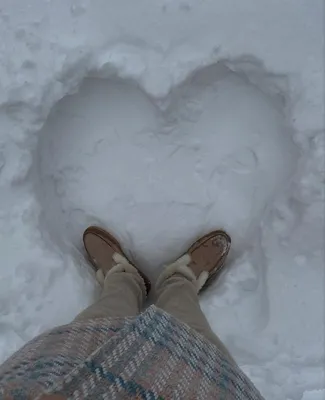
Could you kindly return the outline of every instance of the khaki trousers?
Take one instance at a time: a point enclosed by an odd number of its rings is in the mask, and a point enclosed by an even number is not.
[[[231,355],[218,337],[212,330],[200,307],[196,288],[193,282],[190,281],[184,276],[178,273],[168,278],[164,281],[156,288],[157,294],[156,306],[168,313],[198,332],[219,348],[219,349],[231,362],[235,363]],[[82,312],[76,317],[75,321],[83,321],[89,319],[111,317],[125,317],[136,316],[141,312],[145,298],[145,288],[143,280],[134,267],[131,272],[116,272],[108,276],[104,283],[103,291],[101,297],[98,301]]]

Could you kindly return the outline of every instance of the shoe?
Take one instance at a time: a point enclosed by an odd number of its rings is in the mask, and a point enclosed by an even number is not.
[[[89,259],[89,260],[97,273],[100,269],[104,277],[116,264],[116,253],[121,256],[131,265],[136,268],[139,274],[143,279],[145,284],[147,295],[148,295],[151,288],[150,280],[133,264],[128,259],[124,253],[120,244],[116,238],[104,229],[94,226],[90,226],[85,231],[83,235],[83,243]]]
[[[166,267],[157,280],[156,287],[158,291],[168,279],[176,274],[183,276],[194,284],[198,293],[211,284],[219,275],[223,269],[225,261],[230,249],[231,239],[229,235],[224,231],[218,230],[219,231],[214,231],[198,239],[181,257],[171,264]]]
[[[201,291],[217,279],[224,267],[226,258],[229,252],[231,245],[231,238],[227,233],[221,230],[214,231],[200,238],[188,249],[187,253],[190,257],[190,261],[187,266],[190,268],[195,275],[197,279],[205,280],[204,284],[200,287]]]

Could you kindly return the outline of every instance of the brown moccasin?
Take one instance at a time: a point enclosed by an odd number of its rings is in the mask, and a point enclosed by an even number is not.
[[[83,240],[86,251],[89,259],[96,272],[100,268],[105,276],[110,269],[115,265],[113,258],[113,255],[116,253],[120,254],[128,260],[128,262],[136,268],[143,279],[146,287],[147,295],[149,293],[151,286],[150,280],[133,264],[129,261],[124,253],[120,244],[116,238],[104,229],[94,226],[89,226],[85,231],[83,235]]]
[[[213,282],[219,275],[223,269],[225,261],[230,249],[231,243],[231,238],[227,233],[221,230],[216,230],[200,238],[189,248],[187,252],[191,256],[191,261],[188,266],[198,279],[202,273],[207,272],[207,278],[201,290],[205,288]]]

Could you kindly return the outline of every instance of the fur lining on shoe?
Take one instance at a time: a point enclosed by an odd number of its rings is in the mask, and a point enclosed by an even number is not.
[[[187,253],[181,257],[173,263],[167,266],[163,272],[162,272],[157,281],[156,286],[157,289],[168,279],[175,274],[180,274],[190,281],[194,284],[198,293],[204,285],[210,275],[207,271],[203,271],[197,279],[196,276],[190,267],[188,266],[191,261],[191,256]]]
[[[115,254],[114,252],[113,257],[112,257],[116,264],[116,265],[111,268],[107,273],[105,276],[102,270],[103,269],[98,269],[96,273],[96,276],[97,280],[101,286],[103,286],[105,281],[108,277],[114,273],[119,272],[126,272],[135,273],[133,272],[139,273],[138,272],[135,267],[131,265],[125,257],[120,254],[116,252]]]

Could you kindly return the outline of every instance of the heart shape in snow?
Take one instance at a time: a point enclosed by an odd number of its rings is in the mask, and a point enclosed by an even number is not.
[[[83,229],[90,223],[102,224],[120,238],[123,244],[147,270],[180,255],[186,246],[199,235],[223,226],[232,236],[235,248],[239,251],[245,248],[256,232],[267,206],[283,188],[296,163],[296,152],[283,113],[274,100],[242,77],[217,64],[201,70],[171,92],[166,99],[154,100],[133,84],[118,80],[86,79],[77,94],[66,97],[57,104],[40,134],[38,157],[37,181],[39,197],[44,213],[43,226],[61,246],[69,244],[79,245]]]

